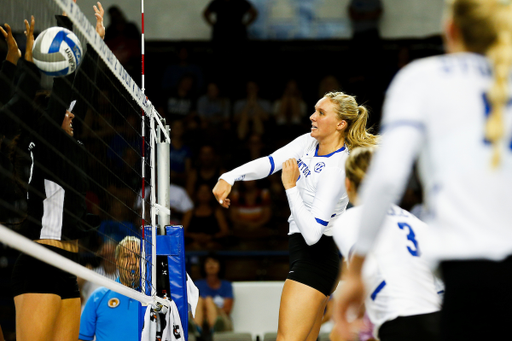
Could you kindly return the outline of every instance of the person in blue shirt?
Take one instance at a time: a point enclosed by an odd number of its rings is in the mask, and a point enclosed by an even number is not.
[[[139,302],[104,287],[100,287],[91,295],[86,304],[81,316],[80,323],[79,340],[87,341],[92,340],[96,337],[96,341],[138,341],[140,331],[138,327],[138,312],[140,304]],[[118,245],[115,252],[116,266],[118,267],[119,275],[117,281],[128,287],[138,290],[139,284],[140,241],[137,237],[129,236],[123,239]]]
[[[199,332],[202,333],[203,326],[207,325],[212,332],[227,331],[232,331],[233,327],[230,315],[233,306],[234,300],[232,282],[223,279],[223,272],[224,268],[220,257],[214,253],[210,253],[204,260],[201,270],[204,279],[194,281],[199,290],[200,296],[196,310],[196,314],[194,321]]]

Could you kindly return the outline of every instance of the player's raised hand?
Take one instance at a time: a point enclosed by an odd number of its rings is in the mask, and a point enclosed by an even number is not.
[[[24,20],[25,26],[25,30],[24,32],[27,38],[25,54],[25,60],[31,62],[33,62],[32,52],[34,43],[34,34],[35,20],[33,15],[32,14],[30,25],[27,19]]]
[[[296,159],[292,158],[293,159],[289,159],[283,163],[282,170],[282,182],[286,190],[295,187],[300,174]]]
[[[104,10],[100,2],[97,2],[97,6],[95,5],[94,4],[93,8],[95,12],[96,22],[96,31],[103,40],[105,36],[105,29],[103,21],[104,11]]]
[[[17,65],[17,62],[21,56],[21,52],[18,47],[17,43],[12,34],[12,30],[10,26],[6,23],[3,25],[5,26],[5,30],[1,27],[0,26],[0,31],[1,31],[7,43],[8,49],[6,60],[14,64],[15,65]]]
[[[232,187],[229,183],[222,179],[220,179],[215,186],[212,191],[216,199],[221,205],[222,206],[226,208],[229,208],[230,204],[230,199],[227,199]]]

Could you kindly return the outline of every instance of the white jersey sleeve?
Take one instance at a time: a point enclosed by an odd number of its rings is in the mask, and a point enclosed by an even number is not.
[[[410,65],[400,72],[391,85],[386,97],[383,114],[383,136],[381,145],[374,158],[361,188],[361,201],[364,205],[358,240],[355,246],[355,251],[362,256],[367,253],[371,248],[390,205],[397,202],[403,193],[414,161],[425,137],[425,128],[423,107],[427,91],[425,84],[430,84],[426,79],[427,75],[423,69],[418,70],[414,65]]]
[[[322,176],[318,182],[314,200],[310,211],[307,209],[304,203],[297,186],[286,190],[292,216],[303,237],[308,245],[313,245],[321,238],[329,223],[331,216],[334,211],[339,199],[345,192],[344,186],[340,184],[340,180],[344,178],[344,171],[336,167],[329,167],[324,170]]]
[[[249,162],[226,173],[222,174],[220,178],[233,185],[235,181],[246,181],[257,180],[269,176],[282,169],[282,163],[291,158],[299,159],[307,145],[312,142],[309,132],[297,138],[285,146],[279,149],[267,157],[263,157]]]

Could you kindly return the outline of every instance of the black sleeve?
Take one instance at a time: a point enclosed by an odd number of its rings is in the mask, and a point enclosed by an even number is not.
[[[18,63],[21,71],[21,74],[13,96],[6,105],[0,108],[0,129],[1,133],[9,138],[14,137],[18,132],[20,123],[35,119],[32,105],[36,92],[39,88],[41,75],[39,70],[33,63],[20,59]]]
[[[13,89],[13,82],[17,66],[7,60],[3,60],[0,72],[0,106],[2,106],[8,102],[11,96]]]

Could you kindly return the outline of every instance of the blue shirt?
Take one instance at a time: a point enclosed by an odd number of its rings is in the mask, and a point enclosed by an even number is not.
[[[79,337],[80,340],[93,340],[96,335],[96,341],[138,341],[140,332],[138,324],[138,318],[139,302],[104,287],[100,287],[91,294],[81,315]]]
[[[224,303],[224,299],[229,298],[233,298],[233,292],[232,283],[225,280],[221,280],[221,284],[220,288],[216,289],[212,289],[212,288],[208,286],[207,282],[203,279],[204,280],[197,280],[195,283],[199,290],[200,296],[204,298],[209,296],[212,297],[215,303],[219,308],[223,308]]]

